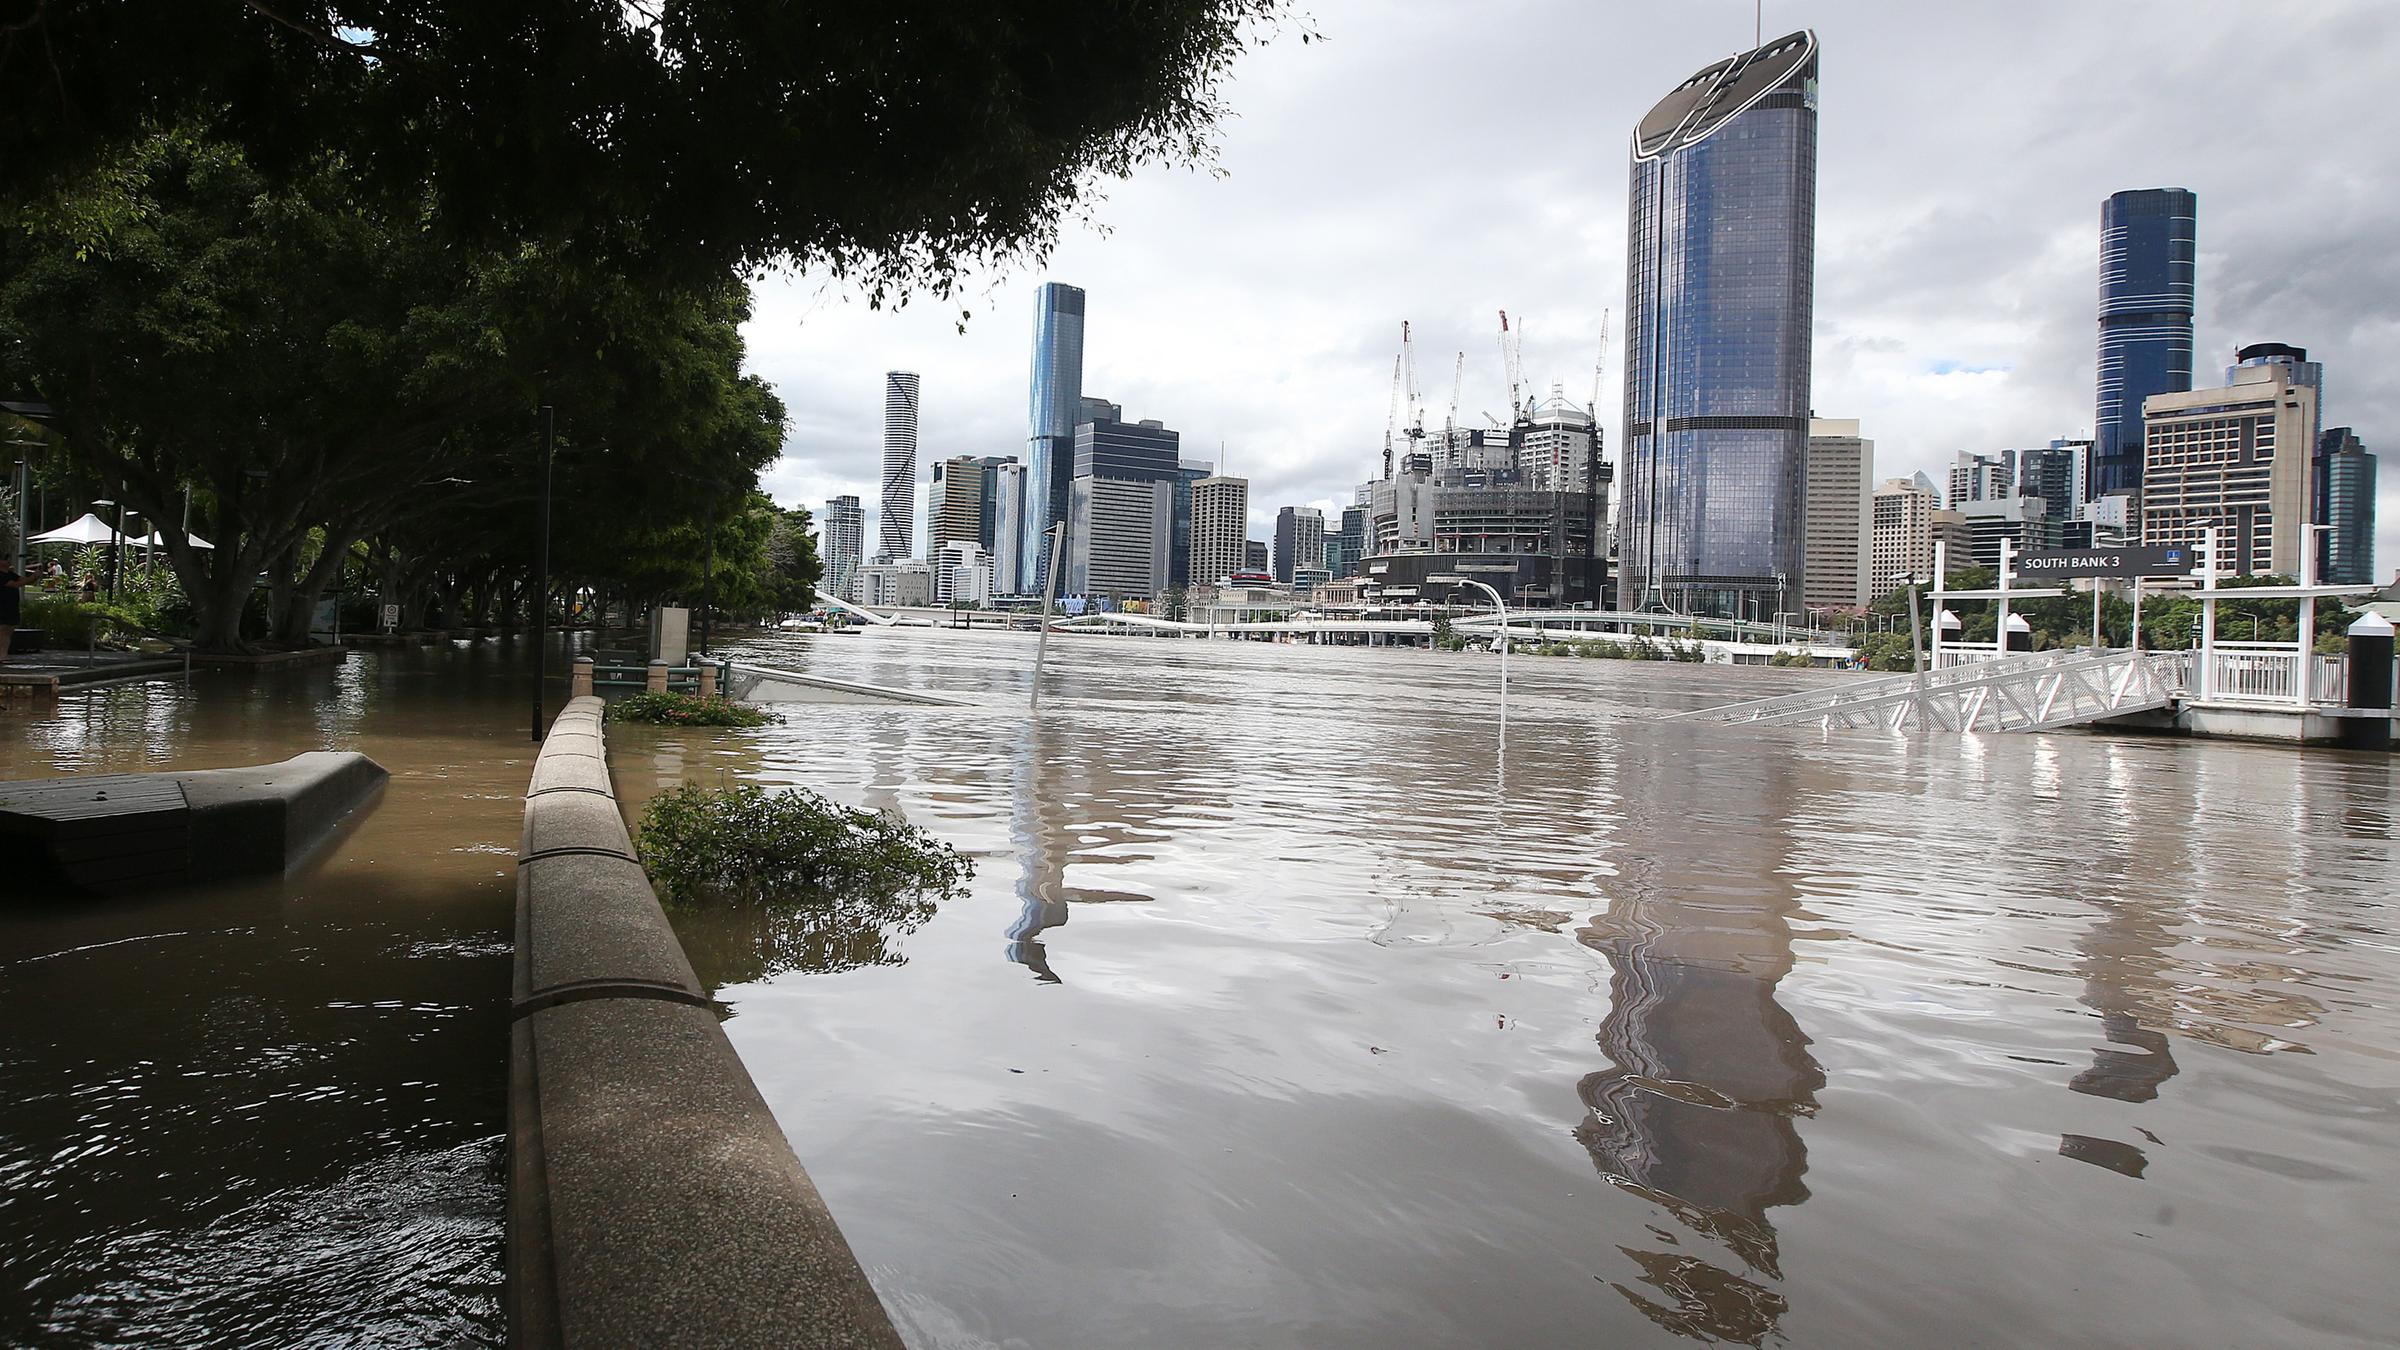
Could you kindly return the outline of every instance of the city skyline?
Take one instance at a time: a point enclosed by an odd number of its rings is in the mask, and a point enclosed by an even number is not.
[[[1519,115],[1396,100],[1411,62],[1496,57],[1507,41],[1424,10],[1370,11],[1338,6],[1313,11],[1327,44],[1284,44],[1244,59],[1234,77],[1245,115],[1226,130],[1222,177],[1158,173],[1115,185],[1088,227],[1070,224],[1048,265],[971,275],[956,299],[879,312],[821,276],[777,277],[759,286],[752,364],[779,387],[794,416],[785,460],[767,479],[781,501],[874,490],[857,447],[873,443],[871,383],[891,365],[922,369],[942,389],[925,428],[923,458],[1023,452],[1027,333],[1039,284],[1064,280],[1092,293],[1109,338],[1088,352],[1084,383],[1183,430],[1187,450],[1251,481],[1251,533],[1263,537],[1280,504],[1337,511],[1377,466],[1400,320],[1417,325],[1421,400],[1436,426],[1448,405],[1454,352],[1466,351],[1462,424],[1505,410],[1493,310],[1505,307],[1524,329],[1528,384],[1587,401],[1604,307],[1623,317],[1626,133],[1663,87],[1748,43],[1748,6],[1647,15],[1641,56],[1613,63],[1611,80],[1529,90]],[[2400,265],[2380,256],[2374,150],[2362,91],[2327,89],[2320,154],[2295,165],[2224,117],[2219,81],[2237,62],[2400,51],[2400,17],[2336,6],[2261,34],[2227,11],[2134,5],[2127,19],[2175,25],[2180,40],[2157,57],[2138,100],[2104,75],[2118,55],[2103,35],[1996,14],[1918,14],[1834,4],[1769,10],[1770,32],[1808,25],[1832,55],[1821,119],[1814,411],[1861,420],[1878,445],[1878,478],[1943,469],[1955,455],[2092,435],[2097,216],[2108,195],[2131,187],[2187,186],[2204,202],[2195,366],[2213,373],[2253,341],[2290,341],[2344,374],[2325,415],[2379,451],[2400,421],[2400,379],[2380,357],[2386,325],[2370,306]],[[1628,14],[1560,7],[1519,16],[1558,28],[1563,42],[1595,41]],[[2383,478],[2377,574],[2400,566],[2400,476]],[[1271,128],[1305,112],[1314,149],[1298,154]],[[1616,398],[1600,408],[1612,460],[1624,444]],[[1605,383],[1622,380],[1621,353],[1611,353]]]

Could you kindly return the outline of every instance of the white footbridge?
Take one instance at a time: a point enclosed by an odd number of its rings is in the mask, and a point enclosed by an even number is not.
[[[2185,694],[2191,653],[2078,648],[2007,655],[1924,673],[1846,682],[1836,687],[1677,714],[1663,720],[1919,732],[2010,732],[2047,730],[2167,708]]]

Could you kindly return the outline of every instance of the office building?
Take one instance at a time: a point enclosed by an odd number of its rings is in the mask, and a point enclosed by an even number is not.
[[[2186,189],[2121,190],[2104,201],[2101,216],[2098,340],[2095,425],[2096,493],[2141,493],[2143,467],[2144,403],[2153,396],[2192,389],[2194,304],[2196,292],[2196,196]]]
[[[933,603],[934,585],[934,570],[931,564],[920,560],[869,563],[860,569],[859,594],[854,603],[867,607],[885,608],[906,606],[923,607]]]
[[[1249,570],[1245,547],[1248,512],[1246,479],[1214,476],[1196,481],[1192,486],[1192,522],[1190,536],[1190,585],[1214,586],[1235,573]]]
[[[1624,411],[1626,444],[1619,471],[1619,604],[1628,609],[1667,607],[1698,613],[1767,617],[1797,601],[1803,561],[1804,472],[1810,405],[1819,51],[1814,34],[1801,31],[1702,69],[1663,99],[1637,125],[1631,150]]]
[[[2323,433],[2314,462],[2314,493],[2317,523],[2328,526],[2320,546],[2320,579],[2331,584],[2372,584],[2375,580],[2373,552],[2376,517],[2376,458],[2365,449],[2352,427],[2336,427]]]
[[[1963,555],[1955,545],[1947,553],[1952,567],[1972,565],[1996,569],[1999,565],[2002,541],[2009,541],[2015,553],[2058,547],[2059,532],[2047,516],[2046,503],[2039,497],[2012,496],[1963,503],[1953,509],[1964,525],[1966,549]]]
[[[919,375],[895,370],[885,375],[885,424],[882,469],[878,557],[904,560],[914,554],[915,477],[918,445]]]
[[[1279,510],[1274,524],[1273,545],[1273,575],[1278,584],[1293,584],[1296,570],[1303,568],[1322,570],[1325,530],[1323,513],[1315,508],[1285,506]]]
[[[1869,590],[1872,598],[1880,598],[1913,578],[1932,577],[1932,518],[1939,508],[1939,496],[1923,484],[1921,474],[1918,479],[1888,479],[1875,491],[1872,503],[1872,535]]]
[[[982,545],[972,540],[955,540],[944,543],[936,550],[933,560],[933,602],[938,605],[980,606],[989,604],[994,596],[992,556]]]
[[[1179,473],[1179,435],[1156,420],[1128,423],[1103,417],[1080,424],[1075,430],[1068,531],[1068,594],[1119,600],[1155,598],[1168,588],[1174,483]],[[1097,404],[1094,413],[1117,413],[1115,405]]]
[[[1863,607],[1870,602],[1871,556],[1874,529],[1873,442],[1860,435],[1860,423],[1854,419],[1812,419],[1806,450],[1802,604],[1812,608]]]
[[[1214,465],[1208,462],[1185,460],[1180,462],[1174,482],[1168,575],[1169,588],[1187,587],[1194,583],[1191,562],[1193,519],[1193,488],[1196,483],[1214,475]]]
[[[1929,532],[1931,543],[1943,546],[1944,555],[1949,569],[1954,570],[1970,565],[1972,536],[1963,512],[1951,509],[1936,509],[1929,515]]]
[[[1038,291],[1029,386],[1029,429],[1025,462],[1027,474],[1019,537],[1018,579],[1026,593],[1041,593],[1047,578],[1049,530],[1066,517],[1073,472],[1075,430],[1081,415],[1086,294],[1079,287],[1047,282]]]
[[[2273,363],[2237,366],[2227,387],[2151,396],[2145,404],[2145,434],[2139,524],[2144,545],[2197,547],[2213,529],[2219,538],[2218,569],[2228,573],[2297,575],[2311,510],[2314,447],[2305,437],[2315,418],[2314,391],[2291,382],[2289,367]]]
[[[1269,551],[1265,541],[1250,539],[1244,539],[1244,571],[1251,574],[1269,575]]]
[[[2061,524],[2060,546],[2067,548],[2105,548],[2138,541],[2139,532],[2133,521],[2134,499],[2126,494],[2105,494],[2083,503],[2071,518]]]
[[[994,468],[992,484],[993,522],[991,549],[995,594],[1016,595],[1027,593],[1021,574],[1024,499],[1026,480],[1026,466],[1009,459]]]
[[[1325,543],[1325,565],[1335,580],[1354,577],[1366,551],[1368,509],[1364,504],[1342,507],[1337,528],[1327,535]]]

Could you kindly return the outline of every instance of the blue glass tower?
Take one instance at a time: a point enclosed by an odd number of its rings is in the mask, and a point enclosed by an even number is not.
[[[1047,532],[1067,517],[1069,494],[1074,472],[1074,437],[1081,406],[1085,299],[1083,289],[1059,283],[1045,283],[1038,292],[1029,388],[1029,436],[1018,577],[1028,593],[1041,594],[1047,583],[1049,556]]]
[[[2196,196],[2185,188],[2118,191],[2102,204],[2099,283],[2099,326],[2095,428],[2096,456],[2095,493],[2138,492],[2142,475],[2143,401],[2154,394],[2186,392],[2192,388],[2194,303],[2196,290]]]
[[[1818,66],[1817,39],[1805,30],[1712,65],[1691,77],[1653,108],[1635,130],[1631,154],[1625,390],[1625,441],[1619,523],[1620,606],[1760,617],[1797,606],[1802,593],[1803,489],[1810,406]]]

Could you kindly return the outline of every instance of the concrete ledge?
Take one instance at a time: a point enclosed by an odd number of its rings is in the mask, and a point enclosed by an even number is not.
[[[29,881],[68,894],[116,894],[165,886],[290,871],[337,834],[344,822],[379,793],[389,776],[375,761],[354,752],[312,752],[270,765],[151,774],[83,775],[0,784],[0,843],[14,853]]]
[[[514,1346],[600,1345],[895,1347],[902,1345],[872,1287],[723,1032],[638,863],[604,770],[600,698],[574,698],[543,745],[528,794],[519,870],[514,1022],[511,1035],[507,1297]]]
[[[339,664],[349,656],[349,648],[342,646],[327,646],[297,650],[244,653],[194,653],[191,659],[194,666],[250,669],[300,665]]]

